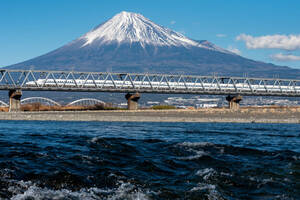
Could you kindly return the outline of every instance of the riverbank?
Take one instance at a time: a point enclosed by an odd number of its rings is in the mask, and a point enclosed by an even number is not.
[[[16,113],[0,112],[0,120],[30,120],[53,121],[117,121],[140,122],[222,122],[251,123],[300,123],[300,108],[290,108],[245,108],[235,111],[223,108],[198,109],[196,110],[183,110],[179,109],[175,110],[139,110],[135,111],[123,110],[101,111],[53,111],[31,112],[20,112]]]

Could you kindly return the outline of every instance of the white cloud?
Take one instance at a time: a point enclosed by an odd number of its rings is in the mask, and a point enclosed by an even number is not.
[[[170,22],[171,25],[175,24],[177,22],[173,20],[173,21]]]
[[[238,55],[241,55],[241,51],[238,49],[234,47],[230,46],[228,46],[227,50]]]
[[[287,54],[277,53],[279,54],[275,54],[270,56],[271,58],[272,59],[278,61],[300,61],[300,56],[293,55],[289,54]]]
[[[253,49],[265,48],[274,49],[293,50],[300,49],[300,35],[268,35],[257,37],[256,37],[249,35],[244,34],[240,34],[240,35],[236,37],[236,40],[240,40],[245,42],[248,49]]]
[[[216,36],[220,38],[223,38],[227,36],[226,34],[217,34]]]

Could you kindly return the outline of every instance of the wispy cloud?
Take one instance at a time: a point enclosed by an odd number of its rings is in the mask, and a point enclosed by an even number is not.
[[[220,38],[223,38],[228,36],[225,34],[217,34],[216,36]]]
[[[253,49],[265,48],[274,49],[293,50],[300,49],[300,35],[268,35],[257,37],[256,37],[249,35],[244,34],[240,34],[240,35],[236,37],[237,40],[244,41],[248,49]]]
[[[293,55],[289,54],[285,54],[279,53],[277,54],[275,54],[270,56],[271,58],[272,59],[276,61],[300,61],[300,56]]]
[[[238,49],[234,47],[230,46],[228,46],[227,50],[238,55],[241,55],[241,51]]]
[[[169,23],[172,25],[173,25],[177,22],[173,20]]]

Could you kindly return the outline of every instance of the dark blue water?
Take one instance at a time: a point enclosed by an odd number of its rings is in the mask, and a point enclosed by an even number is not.
[[[13,121],[0,121],[0,199],[7,199],[300,199],[300,125],[282,124],[179,123],[137,123],[103,122],[35,122]]]

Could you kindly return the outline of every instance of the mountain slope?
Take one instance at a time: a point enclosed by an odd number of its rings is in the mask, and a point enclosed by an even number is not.
[[[240,76],[246,73],[250,76],[266,76],[271,77],[274,75],[287,78],[293,78],[300,77],[299,70],[277,66],[244,58],[219,47],[205,40],[198,41],[187,38],[181,34],[156,24],[139,14],[126,12],[121,12],[109,20],[82,36],[68,44],[60,48],[49,53],[27,61],[7,67],[7,68],[22,69],[66,70],[95,71],[132,72],[193,74],[206,75],[214,73],[221,75],[227,75]]]

